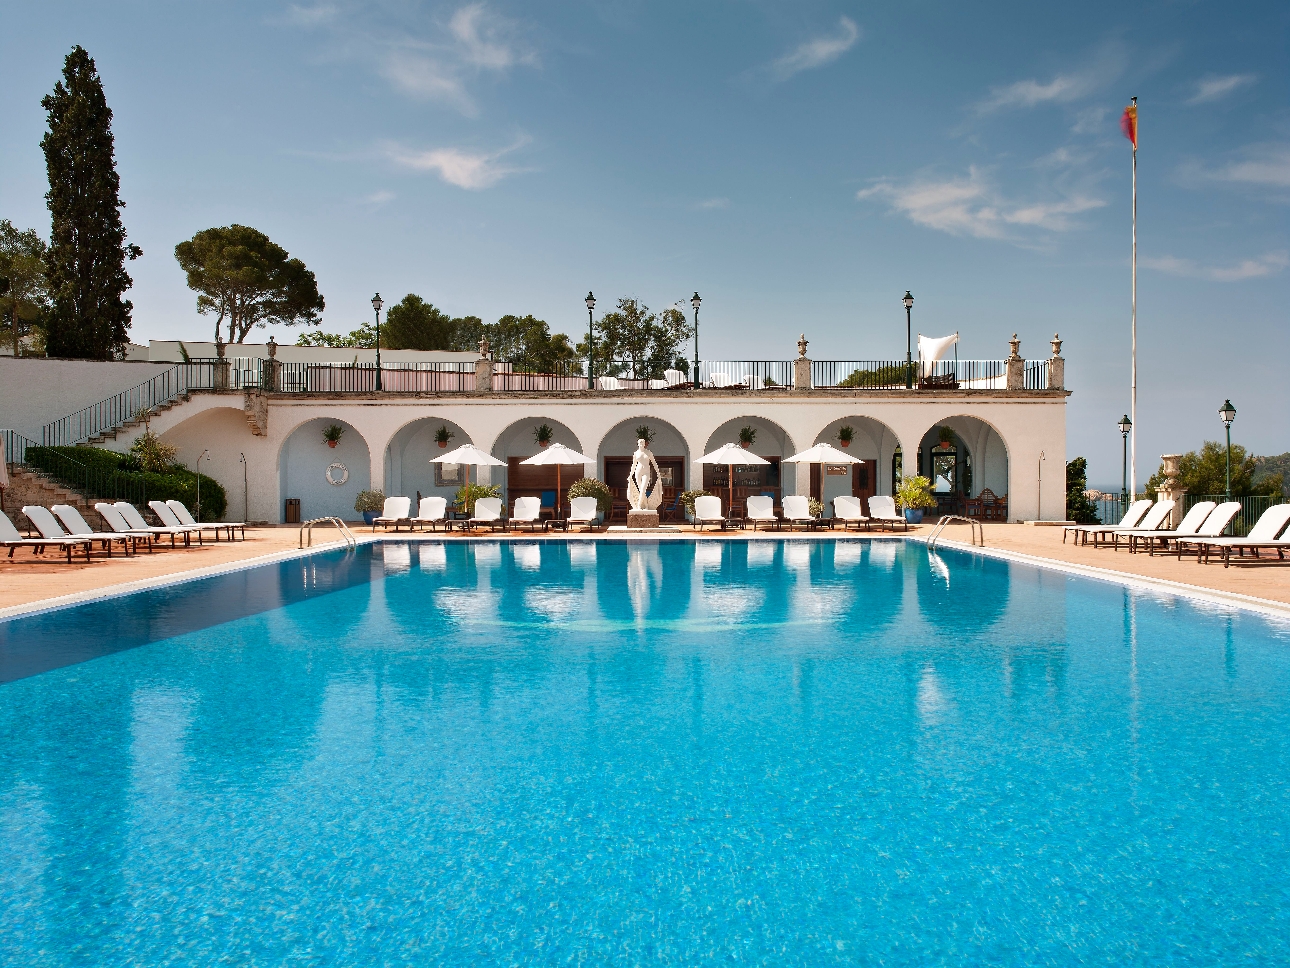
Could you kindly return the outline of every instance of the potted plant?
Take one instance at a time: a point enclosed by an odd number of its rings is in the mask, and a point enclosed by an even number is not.
[[[949,450],[954,441],[954,432],[949,428],[941,425],[938,429],[939,448]]]
[[[455,505],[468,514],[473,515],[475,508],[475,502],[480,498],[501,497],[501,490],[499,485],[483,485],[475,483],[467,483],[457,490],[455,497]]]
[[[445,425],[441,425],[435,432],[434,438],[437,443],[439,448],[446,448],[450,440],[455,437],[455,433],[449,430]]]
[[[536,442],[540,447],[547,447],[551,442],[553,438],[553,430],[548,424],[544,423],[534,428],[533,435]]]
[[[812,497],[808,501],[808,508],[809,512],[814,518],[818,519],[822,518],[824,511],[824,505],[822,501]]]
[[[687,521],[693,522],[694,516],[694,504],[696,497],[703,496],[710,494],[705,490],[699,489],[686,491],[681,494],[679,499],[684,509]]]
[[[331,424],[323,430],[322,435],[324,440],[330,448],[335,448],[339,442],[344,432],[344,428],[337,424]]]
[[[365,525],[372,525],[384,508],[385,496],[382,491],[364,490],[358,493],[355,500],[354,509],[362,514]]]
[[[648,425],[642,424],[637,427],[635,431],[637,440],[642,439],[646,441],[647,445],[651,444],[653,440],[656,436],[656,432],[651,429]]]
[[[741,446],[746,449],[750,447],[755,442],[757,430],[750,426],[745,426],[739,430],[738,437]]]
[[[854,435],[854,429],[848,425],[842,425],[837,432],[837,438],[842,448],[848,448],[853,439]]]
[[[896,491],[897,501],[903,509],[907,522],[915,524],[922,521],[925,508],[935,507],[937,502],[931,491],[931,483],[929,479],[920,475],[903,477]]]

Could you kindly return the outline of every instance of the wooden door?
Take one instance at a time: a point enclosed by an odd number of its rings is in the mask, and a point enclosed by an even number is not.
[[[810,463],[809,493],[812,498],[818,501],[823,501],[822,482],[822,465],[817,463]]]
[[[876,494],[877,472],[877,460],[865,460],[852,466],[852,495],[860,499],[862,508],[868,509],[868,498]]]

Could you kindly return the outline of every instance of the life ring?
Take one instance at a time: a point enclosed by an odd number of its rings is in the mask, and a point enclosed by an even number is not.
[[[338,462],[334,462],[326,468],[325,475],[328,483],[334,486],[342,486],[349,480],[349,473],[347,467],[342,463]],[[335,476],[333,472],[338,472],[339,476]]]

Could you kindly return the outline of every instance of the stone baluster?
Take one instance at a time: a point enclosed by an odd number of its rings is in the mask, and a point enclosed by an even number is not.
[[[1064,359],[1060,354],[1062,341],[1056,332],[1051,342],[1052,348],[1052,356],[1049,361],[1047,388],[1051,390],[1064,390]]]
[[[480,340],[479,347],[480,358],[475,362],[475,392],[486,393],[493,392],[493,362],[491,358],[489,342],[486,337]]]
[[[1010,342],[1011,351],[1009,357],[1005,360],[1006,370],[1006,389],[1011,390],[1025,389],[1025,360],[1019,354],[1020,340],[1015,332]]]
[[[807,347],[809,342],[802,333],[797,343],[799,355],[794,361],[793,372],[793,389],[799,391],[812,389],[812,377],[811,370],[812,362],[806,355]]]

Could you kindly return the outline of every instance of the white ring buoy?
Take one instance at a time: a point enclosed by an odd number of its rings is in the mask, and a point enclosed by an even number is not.
[[[348,481],[349,475],[347,467],[342,463],[338,462],[334,462],[327,467],[325,474],[328,483],[334,486],[339,486],[343,485]],[[334,476],[334,472],[339,472],[339,477]]]

